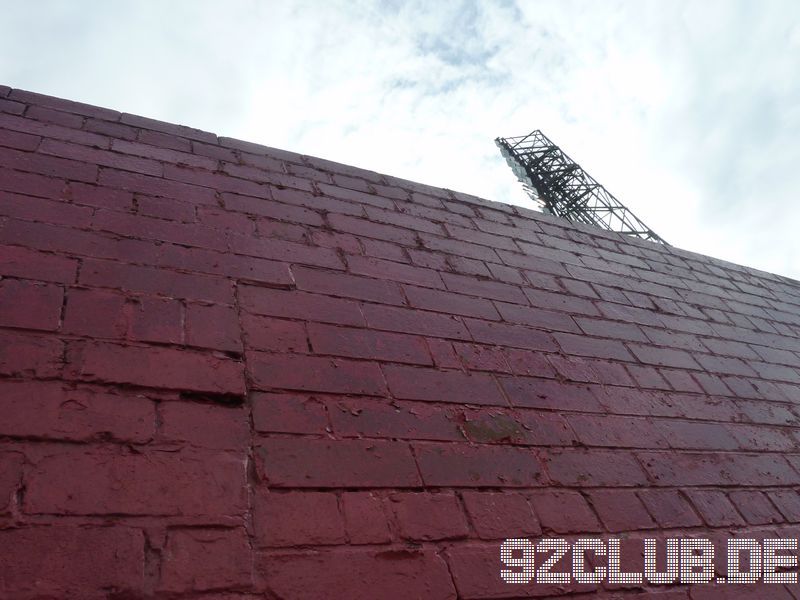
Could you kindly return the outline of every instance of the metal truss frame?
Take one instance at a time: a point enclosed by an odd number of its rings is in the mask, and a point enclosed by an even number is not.
[[[546,212],[566,219],[572,222],[592,225],[608,230],[664,244],[664,240],[648,227],[601,185],[596,181],[538,129],[525,136],[497,138],[495,143],[530,197]]]

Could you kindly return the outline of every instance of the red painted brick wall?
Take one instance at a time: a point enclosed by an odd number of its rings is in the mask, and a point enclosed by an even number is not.
[[[637,541],[649,536],[795,536],[800,522],[800,285],[795,281],[675,249],[565,223],[540,214],[331,162],[112,111],[0,86],[0,598],[477,599],[596,593],[603,598],[798,598],[796,586],[687,587],[508,585],[500,579],[499,545],[505,537],[615,536]]]

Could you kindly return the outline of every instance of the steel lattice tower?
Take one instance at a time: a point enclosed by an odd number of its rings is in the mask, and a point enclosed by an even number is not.
[[[497,138],[495,142],[511,168],[531,198],[539,204],[543,211],[577,223],[582,223],[660,243],[667,243],[648,227],[601,185],[596,181],[538,129],[526,136],[506,138]]]

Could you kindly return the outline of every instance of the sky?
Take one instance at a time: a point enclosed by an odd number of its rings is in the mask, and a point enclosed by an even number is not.
[[[666,241],[675,246],[800,279],[800,3],[795,0],[591,0],[408,1],[392,0],[139,0],[126,2],[102,0],[0,0],[0,84],[95,104],[336,161],[513,204],[533,206],[492,141],[540,129]]]

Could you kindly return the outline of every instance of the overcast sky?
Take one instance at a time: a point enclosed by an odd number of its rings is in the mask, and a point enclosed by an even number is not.
[[[338,161],[505,202],[531,206],[494,144],[494,137],[521,135],[539,127],[664,239],[673,245],[800,279],[800,2],[772,0],[489,1],[247,0],[90,0],[36,1],[0,0],[0,83],[113,108]]]

